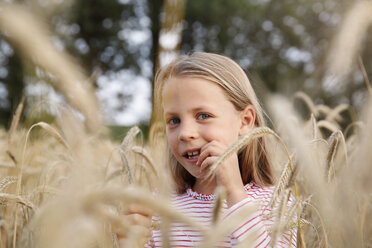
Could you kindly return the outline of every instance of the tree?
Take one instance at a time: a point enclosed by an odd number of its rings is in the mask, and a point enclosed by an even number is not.
[[[328,104],[333,105],[345,101],[358,106],[357,100],[353,96],[365,91],[365,86],[359,68],[354,68],[354,72],[346,80],[345,84],[340,83],[340,87],[327,88],[325,59],[327,52],[332,45],[331,41],[342,21],[342,13],[349,8],[352,3],[348,1],[323,0],[297,1],[240,1],[236,0],[228,1],[217,0],[213,1],[202,0],[198,1],[187,1],[186,16],[185,15],[186,24],[183,34],[182,51],[187,53],[191,50],[202,50],[224,54],[231,57],[250,73],[259,91],[268,89],[273,92],[280,92],[289,95],[298,90],[306,90],[316,101],[324,101]],[[367,35],[362,54],[366,61],[371,52],[371,38]],[[367,62],[368,72],[372,71],[372,64]],[[263,81],[265,86],[257,84]]]
[[[180,48],[184,54],[196,50],[220,53],[231,57],[247,70],[257,89],[263,96],[268,88],[272,92],[279,91],[289,95],[300,89],[307,91],[313,98],[331,105],[344,101],[357,105],[365,91],[362,75],[357,66],[347,79],[348,84],[340,84],[340,88],[329,86],[325,76],[325,58],[331,43],[331,39],[342,22],[342,13],[352,5],[349,1],[324,0],[296,1],[286,0],[282,1],[258,0],[241,1],[237,0],[224,1],[190,0],[186,2]],[[108,84],[99,84],[96,80],[99,75],[110,77],[122,71],[141,76],[151,82],[157,65],[157,57],[159,53],[159,40],[162,24],[164,29],[172,30],[171,20],[182,20],[181,12],[173,19],[175,9],[163,7],[163,0],[140,0],[70,1],[58,4],[46,1],[21,1],[32,10],[43,14],[53,30],[53,39],[59,48],[66,50],[79,60],[98,88],[108,87]],[[26,68],[4,38],[0,43],[0,93],[2,88],[5,93],[0,95],[0,122],[5,125],[22,95],[25,77],[34,77],[36,68]],[[364,40],[361,52],[368,74],[372,71],[370,60],[372,39],[368,36]],[[133,95],[131,92],[117,91],[113,98],[119,99],[118,111],[127,107]],[[183,0],[169,2],[183,4]],[[126,88],[123,81],[121,88]]]

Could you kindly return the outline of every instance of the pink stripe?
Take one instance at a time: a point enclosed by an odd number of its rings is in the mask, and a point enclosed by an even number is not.
[[[254,227],[259,223],[261,222],[257,222],[251,226],[247,227],[246,226],[251,222],[259,217],[260,216],[257,216],[253,218],[246,222],[235,231],[233,233],[237,232],[237,231],[243,227],[246,227],[247,229],[239,235],[237,237],[238,239],[243,235]]]
[[[266,236],[256,247],[259,247],[265,240],[266,242],[266,240],[268,237],[267,233]],[[261,237],[265,232],[265,231],[258,236]],[[268,244],[264,247],[266,247],[270,244]]]

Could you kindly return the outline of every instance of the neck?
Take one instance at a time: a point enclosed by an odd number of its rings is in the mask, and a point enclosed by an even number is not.
[[[214,179],[208,180],[201,179],[197,179],[192,189],[196,192],[202,194],[208,195],[209,194],[213,194],[216,188],[216,183]]]

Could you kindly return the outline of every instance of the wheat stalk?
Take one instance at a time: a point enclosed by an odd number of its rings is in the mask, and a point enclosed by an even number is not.
[[[317,139],[319,135],[318,134],[319,130],[317,126],[317,122],[315,117],[314,114],[311,114],[310,121],[311,121],[312,131],[312,137],[313,139]]]
[[[330,122],[332,123],[336,122],[340,122],[342,120],[341,113],[344,111],[348,110],[350,106],[347,104],[340,104],[329,112],[325,119],[325,120]]]
[[[324,115],[324,116],[328,115],[328,114],[332,109],[328,106],[323,104],[319,104],[315,106],[317,107],[316,108],[320,115]]]
[[[316,207],[314,206],[309,202],[306,205],[306,206],[310,206],[315,212],[317,216],[318,216],[320,221],[323,234],[325,241],[324,240],[325,244],[325,248],[328,248],[328,244],[329,244],[328,240],[328,236],[326,230],[325,223],[321,215]]]
[[[294,94],[294,98],[297,99],[295,98],[302,100],[306,105],[312,114],[316,116],[316,118],[319,114],[319,113],[315,105],[312,100],[306,93],[299,91]]]
[[[344,132],[344,136],[347,137],[348,137],[348,134],[350,130],[351,129],[355,127],[359,127],[357,128],[361,129],[365,128],[365,124],[364,123],[360,121],[355,121],[357,122],[353,122],[348,125],[345,129]]]
[[[84,206],[88,209],[92,206],[97,202],[109,204],[112,204],[120,202],[124,204],[137,203],[147,207],[151,209],[155,212],[164,217],[174,221],[180,221],[200,230],[203,233],[205,233],[205,227],[196,222],[184,214],[172,208],[168,200],[158,195],[154,198],[151,192],[145,190],[140,188],[128,187],[124,189],[106,189],[89,193],[84,198]]]
[[[19,196],[21,192],[21,187],[23,172],[25,157],[26,149],[30,134],[32,129],[38,126],[42,127],[46,130],[63,145],[67,148],[69,148],[67,144],[59,133],[53,128],[48,124],[43,122],[39,122],[31,126],[28,131],[26,135],[26,137],[23,148],[21,164],[18,174],[18,180],[17,184],[16,193]],[[16,244],[17,227],[18,213],[17,215],[18,210],[18,206],[17,204],[14,215],[15,213],[14,223],[15,223],[14,227],[14,231],[13,248],[15,248]]]
[[[217,224],[220,218],[220,215],[222,211],[224,201],[226,198],[226,193],[223,187],[217,187],[215,193],[216,196],[214,206],[213,204],[212,219],[212,224],[215,225]]]
[[[372,90],[370,82],[368,78],[368,76],[362,59],[360,55],[358,55],[358,60],[361,70],[362,71],[366,86],[370,95],[372,96]]]
[[[323,120],[321,120],[317,122],[318,129],[319,128],[324,128],[332,132],[334,132],[340,129],[340,128],[337,124],[329,122],[330,121]]]
[[[274,224],[272,228],[273,231],[272,234],[270,245],[273,247],[275,247],[276,243],[280,233],[282,233],[284,225],[286,224],[283,224],[283,219],[286,212],[287,206],[288,201],[290,197],[291,191],[290,189],[286,189],[281,196],[282,196],[280,202],[279,200],[279,205],[276,211],[277,214],[275,223]]]
[[[48,132],[50,134],[61,144],[67,149],[69,149],[69,145],[68,144],[65,140],[59,133],[56,129],[49,124],[44,122],[39,122],[33,125],[32,125],[30,129],[31,129],[38,126],[42,128]]]

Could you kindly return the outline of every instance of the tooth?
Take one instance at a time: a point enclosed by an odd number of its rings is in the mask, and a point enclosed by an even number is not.
[[[196,155],[200,152],[196,151],[195,151],[191,154]]]

